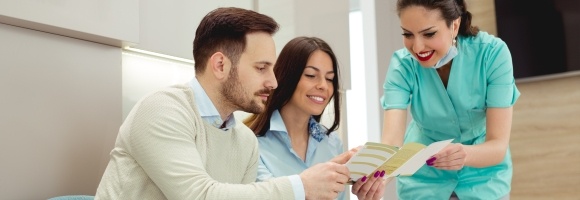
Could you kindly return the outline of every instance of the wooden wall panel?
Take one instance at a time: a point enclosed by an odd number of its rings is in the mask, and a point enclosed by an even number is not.
[[[479,27],[480,29],[489,33],[497,36],[497,30],[495,12],[495,5],[494,0],[466,0],[468,10],[473,14],[472,24]]]
[[[511,200],[523,199],[528,200],[539,199],[580,199],[580,80],[580,73],[576,73],[577,75],[564,78],[524,83],[516,83],[522,95],[514,107],[514,111],[512,133],[510,142],[514,167],[514,176],[512,182]]]

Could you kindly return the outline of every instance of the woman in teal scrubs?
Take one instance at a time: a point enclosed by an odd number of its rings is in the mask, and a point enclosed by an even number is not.
[[[385,111],[382,138],[383,143],[400,146],[404,143],[415,142],[426,144],[453,138],[454,142],[427,160],[424,166],[412,176],[398,177],[397,190],[400,199],[449,199],[450,197],[462,199],[509,199],[509,195],[512,176],[512,163],[509,148],[509,142],[512,119],[512,107],[520,95],[514,82],[512,60],[508,47],[502,40],[471,25],[471,13],[467,11],[465,0],[397,0],[397,10],[400,20],[405,48],[396,51],[391,58],[384,85],[384,94],[381,98],[381,104]],[[412,117],[411,123],[407,124],[407,110],[409,106]]]

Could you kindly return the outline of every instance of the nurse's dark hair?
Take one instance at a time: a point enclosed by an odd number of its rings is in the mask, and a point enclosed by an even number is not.
[[[254,114],[244,120],[244,123],[258,136],[264,136],[266,132],[270,129],[270,119],[274,111],[280,109],[289,102],[292,97],[301,78],[308,61],[313,52],[319,50],[327,54],[331,59],[335,75],[332,80],[333,88],[333,94],[330,100],[333,100],[334,116],[332,125],[328,130],[327,135],[338,129],[340,118],[339,68],[336,56],[330,46],[323,40],[317,37],[296,37],[287,43],[282,49],[274,67],[274,72],[279,85],[271,94],[266,103],[266,108],[265,112],[258,114]],[[324,109],[321,114],[312,117],[319,123]]]
[[[440,10],[442,17],[445,21],[447,26],[451,26],[452,22],[459,17],[461,17],[461,21],[459,29],[458,34],[464,36],[475,36],[479,31],[479,27],[471,25],[472,15],[467,9],[465,0],[397,0],[397,12],[400,16],[400,12],[410,6],[420,6],[424,7],[429,10]]]
[[[204,71],[209,58],[216,52],[221,52],[231,60],[233,67],[237,66],[240,57],[246,46],[246,35],[250,33],[263,32],[272,35],[278,31],[279,27],[278,23],[272,18],[266,15],[258,13],[254,11],[235,7],[220,7],[210,12],[204,16],[196,30],[193,45],[193,55],[195,63],[194,67],[196,74],[202,74]]]

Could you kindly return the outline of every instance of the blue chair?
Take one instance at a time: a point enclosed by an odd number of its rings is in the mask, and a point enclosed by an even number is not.
[[[60,196],[47,199],[49,200],[94,200],[95,198],[95,196],[85,195],[66,195],[64,196]]]

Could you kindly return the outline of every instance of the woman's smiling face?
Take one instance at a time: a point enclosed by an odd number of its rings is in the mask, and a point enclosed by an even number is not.
[[[333,81],[335,77],[335,72],[333,68],[333,62],[328,54],[320,50],[315,50],[310,56],[304,69],[303,73],[293,94],[291,100],[284,106],[290,106],[299,110],[304,111],[305,114],[312,115],[320,115],[324,110],[332,97],[334,93],[334,86]]]
[[[417,59],[423,67],[432,67],[447,53],[452,44],[453,38],[457,35],[460,19],[454,20],[450,27],[446,25],[445,21],[441,16],[441,12],[438,10],[429,10],[421,6],[410,6],[400,11],[400,21],[403,34],[404,45]]]

